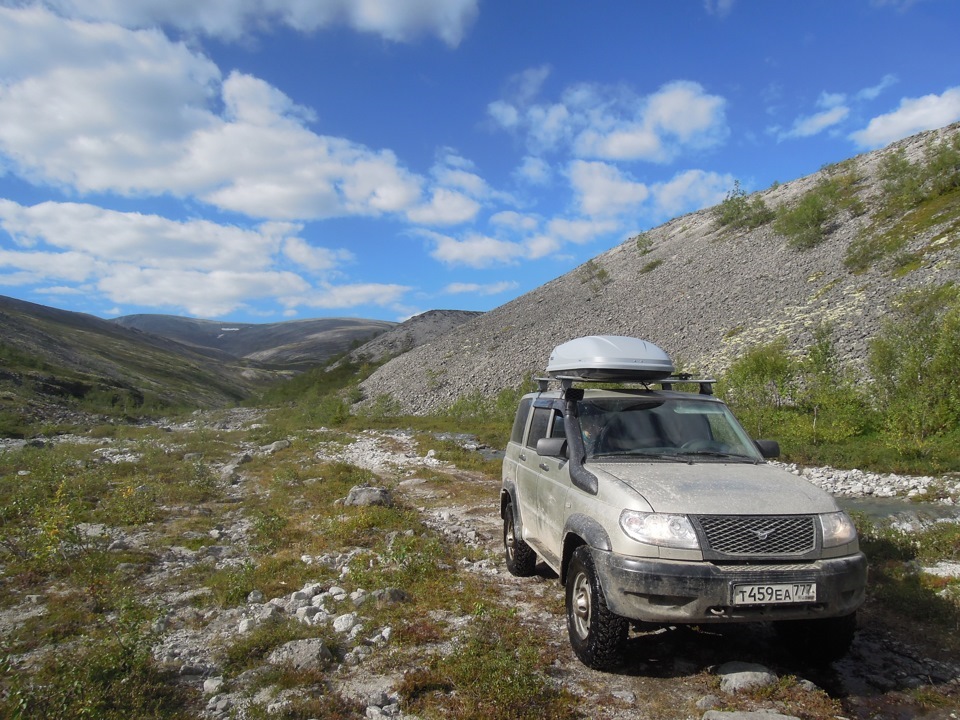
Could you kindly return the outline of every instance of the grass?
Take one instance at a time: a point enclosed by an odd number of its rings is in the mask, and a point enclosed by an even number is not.
[[[556,688],[538,668],[545,665],[533,632],[518,624],[510,610],[479,614],[459,642],[456,651],[444,656],[435,656],[426,663],[406,674],[398,689],[404,711],[428,717],[455,717],[461,720],[482,720],[493,717],[509,720],[564,720],[580,717],[578,703],[575,697],[567,691]]]

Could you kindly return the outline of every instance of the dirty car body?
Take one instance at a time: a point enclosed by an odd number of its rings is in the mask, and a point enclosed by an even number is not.
[[[764,458],[778,453],[777,443],[751,440],[723,401],[709,394],[710,384],[699,380],[701,393],[673,389],[683,379],[670,376],[672,365],[660,349],[635,339],[603,336],[573,341],[573,354],[590,355],[570,362],[558,346],[553,371],[559,390],[547,383],[521,400],[503,464],[501,500],[507,566],[515,575],[532,575],[538,557],[557,573],[567,592],[567,622],[574,651],[588,666],[608,667],[619,663],[630,624],[693,624],[774,621],[784,634],[825,660],[845,653],[853,636],[856,609],[863,603],[867,567],[852,523],[830,496],[806,481],[767,463]],[[616,389],[584,388],[597,381],[630,383]],[[652,357],[651,367],[643,366],[643,357]]]

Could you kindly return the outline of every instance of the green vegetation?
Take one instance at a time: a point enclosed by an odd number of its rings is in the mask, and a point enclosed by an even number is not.
[[[863,214],[865,208],[855,192],[861,177],[846,163],[824,169],[824,175],[813,189],[804,194],[795,204],[789,207],[782,206],[777,209],[773,225],[775,231],[786,237],[789,246],[800,250],[812,248],[822,242],[833,229],[841,212],[846,212],[854,216]]]
[[[664,260],[660,258],[647,262],[640,270],[640,274],[645,274],[654,270],[658,267],[663,264]]]
[[[579,717],[576,698],[566,691],[556,689],[547,677],[532,669],[544,664],[540,647],[532,630],[523,628],[517,621],[514,612],[501,610],[490,612],[479,606],[476,610],[477,618],[455,652],[431,658],[426,665],[406,674],[399,688],[405,710],[429,717],[453,717],[465,720],[484,720],[493,717],[515,720],[562,720]]]
[[[922,157],[911,163],[903,149],[886,154],[880,162],[878,172],[881,184],[882,198],[874,223],[867,227],[848,248],[845,264],[852,272],[862,272],[883,260],[893,258],[893,273],[903,274],[918,266],[927,252],[936,248],[938,243],[953,236],[960,227],[960,135],[927,145]],[[915,238],[938,226],[943,229],[930,239],[925,247],[912,253],[902,253],[903,249]]]
[[[606,268],[602,267],[594,260],[590,259],[581,267],[578,273],[581,284],[587,284],[593,293],[599,293],[602,288],[612,280]]]
[[[768,223],[774,218],[774,212],[768,208],[762,197],[757,195],[751,201],[737,179],[725,198],[714,210],[714,217],[721,226],[739,230],[752,230]]]
[[[816,329],[814,341],[802,359],[789,354],[782,339],[751,349],[730,367],[719,386],[720,393],[728,400],[751,435],[778,437],[786,456],[794,461],[917,473],[960,471],[960,382],[955,371],[960,365],[960,290],[949,284],[903,295],[893,316],[887,319],[870,347],[871,383],[856,383],[837,363],[827,326]]]
[[[652,251],[654,242],[648,233],[641,233],[634,238],[637,250],[640,256],[648,254]]]

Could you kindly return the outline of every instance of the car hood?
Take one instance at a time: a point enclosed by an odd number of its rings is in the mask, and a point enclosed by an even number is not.
[[[586,467],[596,472],[601,482],[618,480],[628,485],[644,498],[654,512],[686,514],[783,514],[834,512],[839,508],[831,496],[806,480],[768,464],[718,463],[691,464],[668,462],[593,462]]]

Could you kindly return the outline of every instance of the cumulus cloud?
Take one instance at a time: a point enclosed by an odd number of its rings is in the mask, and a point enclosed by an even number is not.
[[[317,0],[313,2],[298,0],[234,0],[230,2],[198,2],[187,0],[43,0],[39,3],[67,17],[108,22],[131,28],[147,28],[160,25],[233,41],[270,25],[282,25],[300,32],[310,32],[335,25],[344,25],[357,31],[373,33],[392,41],[407,42],[426,34],[434,35],[453,48],[458,45],[478,14],[478,0],[407,0],[401,3],[390,0]],[[5,0],[3,4],[20,4]]]
[[[614,166],[604,162],[576,160],[571,163],[568,169],[568,176],[577,197],[580,211],[586,216],[611,216],[627,212],[636,212],[649,195],[649,188],[642,183],[634,181]]]
[[[903,98],[896,110],[873,118],[866,127],[851,134],[851,138],[860,148],[871,149],[886,145],[894,141],[922,131],[938,128],[960,120],[960,86],[946,89],[941,95],[931,94],[917,98]]]
[[[573,219],[557,218],[547,223],[547,233],[552,237],[577,244],[585,244],[601,236],[618,230],[620,225],[616,220],[608,219],[601,220],[580,218]]]
[[[343,138],[318,135],[307,126],[313,114],[264,81],[237,71],[222,79],[218,68],[202,55],[151,30],[129,31],[116,26],[63,19],[41,9],[0,9],[0,113],[0,149],[20,174],[38,183],[51,183],[84,192],[114,192],[122,195],[165,194],[199,198],[215,206],[254,217],[292,220],[402,213],[420,203],[424,180],[403,168],[392,151],[371,149]]]
[[[526,89],[488,104],[488,117],[503,129],[525,134],[528,147],[536,154],[567,148],[579,157],[612,160],[641,160],[666,163],[688,150],[702,150],[724,142],[729,133],[725,116],[725,100],[720,96],[708,94],[699,83],[684,81],[671,82],[644,98],[627,89],[583,83],[566,88],[557,102],[538,101],[543,72],[529,71],[514,83]],[[533,76],[540,83],[521,80]]]
[[[282,300],[289,308],[304,307],[326,309],[338,309],[354,307],[362,305],[390,306],[394,304],[410,291],[411,287],[398,284],[360,283],[327,285],[303,294],[295,294],[296,289]]]
[[[504,240],[473,232],[463,239],[459,239],[435,233],[428,233],[427,237],[432,239],[434,246],[430,253],[433,258],[448,266],[466,266],[474,268],[487,268],[498,265],[513,264],[528,255],[522,243]]]
[[[250,229],[203,220],[176,221],[153,215],[112,211],[87,204],[45,202],[30,207],[0,199],[0,229],[8,235],[10,249],[0,251],[0,284],[59,285],[59,292],[67,292],[71,287],[91,295],[100,294],[113,303],[179,310],[204,317],[217,317],[259,300],[275,300],[290,308],[297,304],[290,296],[302,297],[302,302],[316,308],[316,288],[288,264],[311,273],[329,274],[354,257],[348,250],[313,246],[297,235],[303,227],[294,223],[267,222]],[[365,286],[365,293],[337,288],[321,276],[322,298],[363,299],[376,295],[374,285]],[[399,286],[390,286],[377,295],[396,299]]]
[[[821,108],[817,112],[797,117],[793,122],[790,128],[785,130],[778,127],[771,128],[771,132],[780,140],[803,138],[811,137],[829,129],[838,127],[852,115],[854,109],[877,98],[889,87],[898,81],[894,75],[887,74],[876,85],[861,89],[849,96],[845,93],[822,91],[816,102],[816,107]]]
[[[728,174],[722,175],[701,170],[690,170],[678,174],[667,182],[655,184],[652,190],[655,217],[664,218],[714,205],[723,200],[734,181],[734,177]]]
[[[444,287],[442,292],[446,294],[470,294],[488,296],[494,295],[513,290],[519,287],[518,283],[514,281],[504,281],[496,283],[484,284],[457,282],[451,283]]]
[[[479,203],[461,192],[444,188],[437,188],[428,203],[409,209],[406,214],[412,222],[425,225],[450,225],[466,222],[473,219],[480,209]]]
[[[96,283],[96,288],[113,301],[122,304],[132,304],[147,307],[165,307],[181,308],[191,315],[202,317],[215,317],[224,315],[252,301],[276,297],[294,292],[307,290],[309,286],[304,279],[294,273],[277,271],[243,272],[222,269],[206,272],[149,268],[115,263]]]

